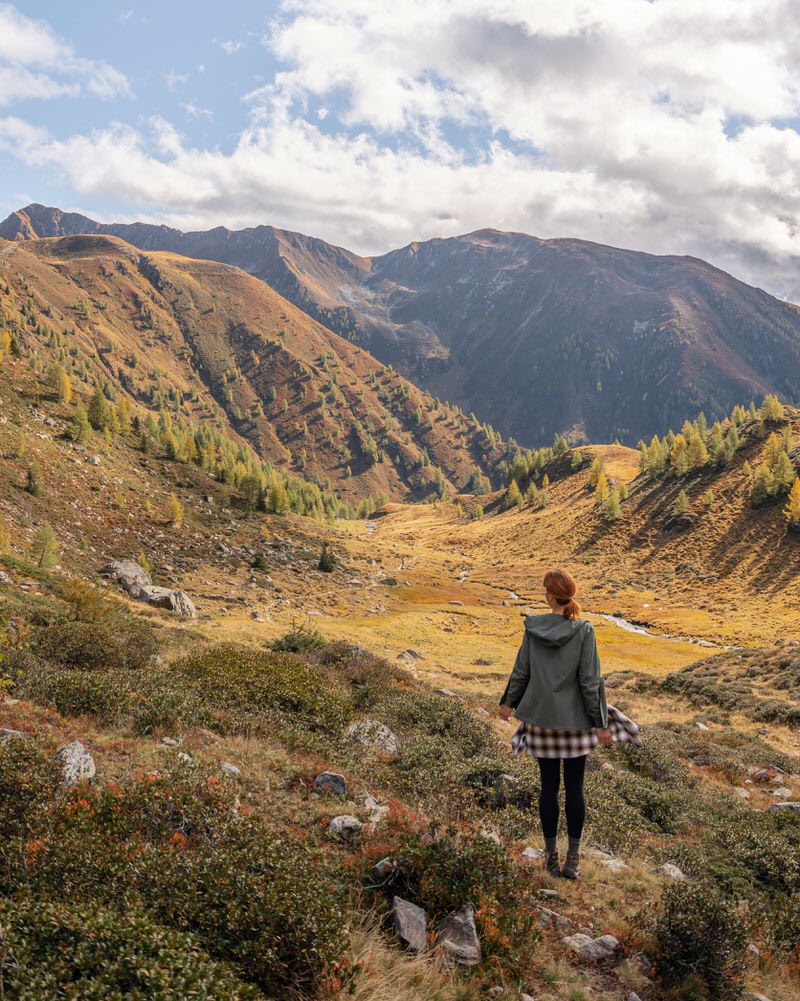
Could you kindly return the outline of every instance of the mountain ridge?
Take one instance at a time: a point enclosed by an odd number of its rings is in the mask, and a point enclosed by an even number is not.
[[[260,279],[320,323],[369,352],[436,397],[449,400],[525,445],[547,444],[555,433],[566,433],[572,442],[620,440],[631,445],[702,410],[712,420],[722,418],[736,403],[771,392],[793,401],[800,399],[800,310],[697,258],[620,249],[571,237],[546,239],[487,228],[459,236],[416,241],[382,255],[363,257],[314,237],[266,226],[237,231],[223,228],[192,233],[146,224],[101,224],[79,214],[33,205],[14,213],[0,225],[0,237],[23,240],[77,230],[118,235],[144,250],[162,250],[233,264]]]

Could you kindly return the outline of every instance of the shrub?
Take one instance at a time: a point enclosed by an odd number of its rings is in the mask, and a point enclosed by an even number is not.
[[[139,909],[127,907],[123,914],[95,903],[52,903],[25,897],[0,902],[0,922],[4,936],[3,993],[20,1001],[35,1001],[47,997],[67,997],[77,999],[119,999],[131,997],[161,1001],[257,1001],[266,997],[259,989],[243,982],[227,964],[212,961],[192,936],[165,928]]]
[[[30,641],[31,648],[37,657],[65,667],[89,670],[111,667],[134,671],[143,669],[159,649],[156,633],[152,626],[145,621],[128,615],[120,615],[110,622],[75,621],[38,628],[33,634]]]
[[[58,768],[43,752],[37,743],[31,739],[10,738],[0,744],[0,829],[3,833],[4,842],[26,835],[37,828],[49,799],[58,786],[60,779]]]
[[[721,896],[712,885],[698,881],[673,884],[665,890],[660,913],[656,919],[655,933],[659,951],[658,967],[665,986],[682,988],[686,996],[705,997],[723,1000],[740,996],[742,988],[741,981],[745,966],[747,932],[732,903]]]
[[[329,549],[327,543],[323,543],[318,565],[318,569],[323,572],[328,573],[335,571],[338,561],[336,555]]]
[[[322,648],[325,644],[325,640],[318,631],[304,623],[288,632],[270,645],[270,649],[277,652],[305,653]]]

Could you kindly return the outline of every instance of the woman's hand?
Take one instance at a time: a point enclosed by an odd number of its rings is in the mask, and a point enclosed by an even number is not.
[[[513,712],[512,708],[506,705],[504,705],[499,708],[499,714],[501,719],[508,721],[511,717]]]
[[[605,747],[609,747],[613,746],[613,738],[610,729],[596,728],[596,732],[600,744]]]

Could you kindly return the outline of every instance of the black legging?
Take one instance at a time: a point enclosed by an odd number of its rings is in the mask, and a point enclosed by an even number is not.
[[[539,800],[539,806],[542,829],[545,837],[552,838],[557,836],[559,816],[559,794],[561,762],[563,761],[567,830],[569,837],[580,840],[585,820],[585,804],[583,792],[584,775],[587,755],[578,757],[561,759],[551,758],[537,758],[541,776],[541,788]]]

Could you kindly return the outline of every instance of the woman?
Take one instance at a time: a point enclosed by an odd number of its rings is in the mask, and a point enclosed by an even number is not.
[[[521,724],[511,741],[515,754],[526,753],[537,758],[541,775],[539,810],[545,846],[545,867],[551,875],[574,879],[579,877],[580,846],[585,817],[583,785],[587,756],[598,744],[609,747],[617,739],[640,745],[637,726],[612,707],[607,706],[593,626],[589,622],[578,618],[581,610],[575,598],[577,584],[565,570],[557,569],[546,572],[543,583],[550,613],[530,616],[525,620],[525,632],[512,673],[500,703],[500,716],[507,721],[514,711]],[[557,845],[560,776],[563,761],[568,848],[565,864],[561,869]]]

